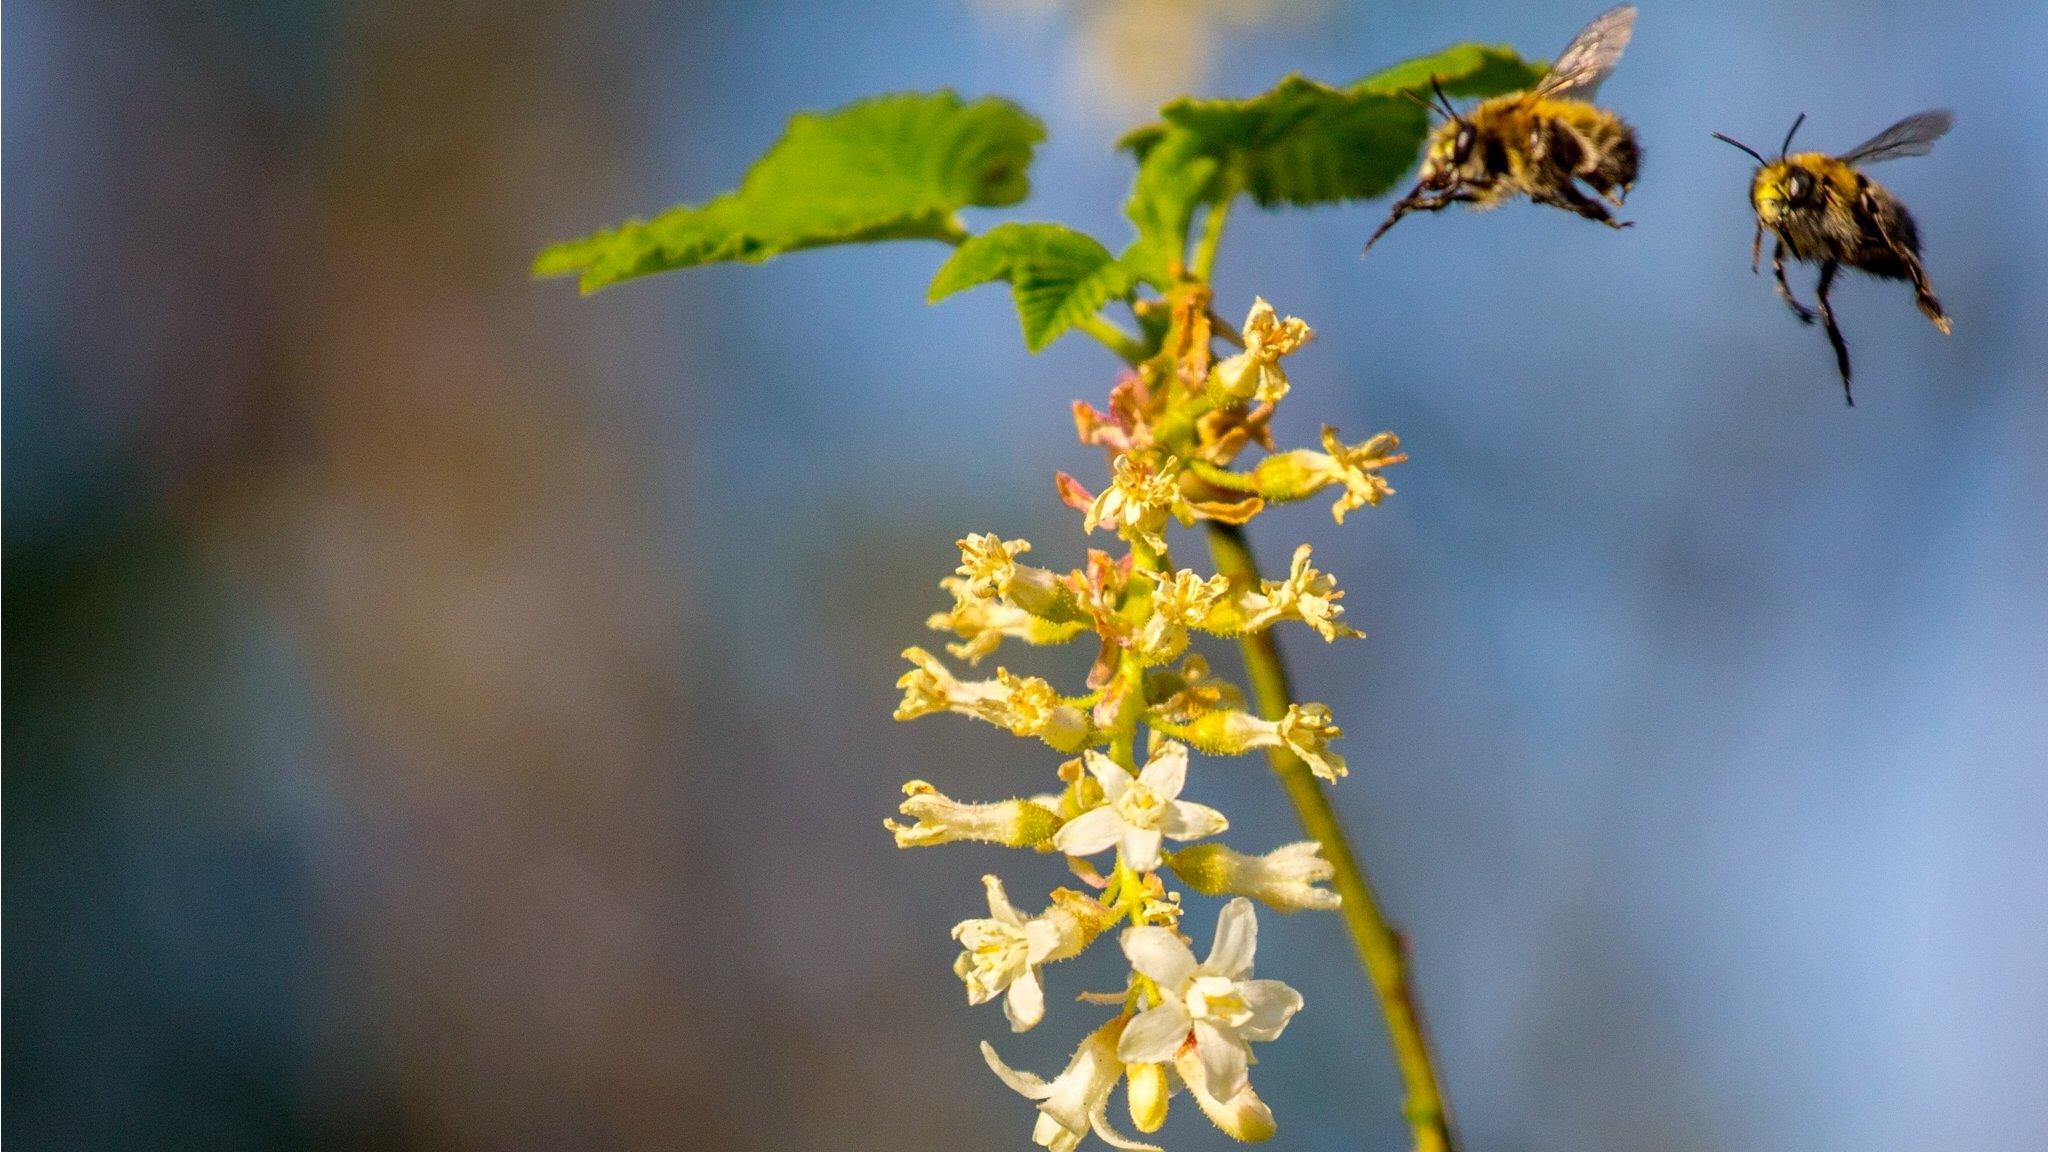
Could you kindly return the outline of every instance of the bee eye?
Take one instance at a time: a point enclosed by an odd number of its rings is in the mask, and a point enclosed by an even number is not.
[[[1470,126],[1460,128],[1456,135],[1454,143],[1454,157],[1457,162],[1462,163],[1469,157],[1474,143],[1474,134]]]
[[[1796,203],[1802,203],[1810,197],[1813,191],[1813,182],[1811,177],[1801,169],[1792,173],[1788,181],[1787,190],[1789,199]]]

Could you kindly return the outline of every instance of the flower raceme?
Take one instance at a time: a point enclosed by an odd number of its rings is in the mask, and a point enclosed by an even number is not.
[[[1031,565],[1032,543],[981,532],[958,540],[959,565],[940,582],[953,607],[930,616],[929,627],[957,638],[947,653],[973,666],[1013,642],[1036,647],[1093,637],[1098,649],[1083,690],[1068,695],[1046,680],[999,667],[990,679],[963,678],[923,647],[905,649],[898,720],[950,712],[1042,741],[1064,757],[1047,792],[983,804],[955,800],[914,780],[887,827],[902,848],[968,841],[1061,854],[1089,891],[1054,890],[1044,910],[1031,915],[1012,903],[999,877],[983,877],[988,912],[957,923],[955,970],[972,1005],[1000,1000],[1013,1031],[1032,1029],[1048,1015],[1047,967],[1083,952],[1114,927],[1130,972],[1123,992],[1081,997],[1114,1005],[1114,1015],[1085,1038],[1062,1073],[1050,1080],[1010,1068],[984,1043],[986,1062],[1005,1083],[1037,1104],[1036,1142],[1052,1152],[1070,1152],[1091,1133],[1116,1148],[1157,1152],[1112,1127],[1107,1109],[1119,1085],[1137,1131],[1159,1131],[1173,1096],[1185,1092],[1210,1121],[1241,1141],[1270,1138],[1277,1125],[1250,1083],[1251,1045],[1278,1040],[1303,1002],[1286,983],[1251,976],[1257,933],[1254,900],[1280,912],[1338,908],[1331,867],[1314,840],[1248,855],[1219,841],[1230,825],[1222,811],[1185,799],[1193,750],[1220,757],[1283,749],[1328,781],[1348,771],[1332,746],[1343,734],[1325,705],[1296,703],[1273,715],[1247,710],[1244,693],[1194,650],[1200,636],[1240,637],[1296,624],[1326,641],[1363,635],[1344,621],[1343,593],[1302,544],[1284,579],[1234,578],[1175,565],[1167,533],[1173,524],[1241,523],[1272,508],[1336,489],[1335,519],[1392,493],[1380,472],[1404,459],[1391,432],[1351,446],[1325,427],[1321,447],[1274,451],[1269,427],[1275,405],[1299,391],[1282,364],[1314,336],[1308,325],[1256,300],[1241,330],[1223,336],[1242,350],[1213,363],[1207,289],[1184,284],[1158,310],[1172,319],[1157,352],[1115,383],[1106,412],[1076,404],[1079,436],[1109,453],[1110,481],[1098,494],[1062,473],[1056,487],[1087,533],[1113,533],[1127,549],[1120,557],[1094,548],[1070,571]],[[1226,897],[1207,958],[1198,961],[1178,930],[1184,909],[1172,878],[1203,896]],[[1232,470],[1235,458],[1257,445],[1269,453],[1247,470]]]

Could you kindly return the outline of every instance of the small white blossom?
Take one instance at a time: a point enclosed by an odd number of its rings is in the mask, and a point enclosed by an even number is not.
[[[1161,999],[1132,1020],[1119,1041],[1117,1056],[1127,1064],[1171,1061],[1191,1036],[1199,1062],[1200,1086],[1217,1101],[1230,1102],[1248,1087],[1249,1043],[1276,1040],[1303,1003],[1299,993],[1281,981],[1251,979],[1258,927],[1251,901],[1238,897],[1222,909],[1210,955],[1198,964],[1183,939],[1169,929],[1148,926],[1126,929],[1121,945],[1134,969],[1154,982]]]
[[[1004,541],[994,533],[970,534],[957,543],[962,559],[956,571],[967,583],[967,594],[979,597],[996,597],[1015,576],[1017,570],[1016,557],[1031,550],[1030,542],[1024,540]]]
[[[1329,749],[1329,744],[1343,735],[1325,704],[1290,704],[1287,713],[1277,723],[1243,711],[1217,711],[1201,717],[1185,731],[1205,751],[1234,755],[1261,748],[1281,747],[1301,758],[1316,776],[1332,782],[1348,773],[1345,758]]]
[[[1293,317],[1282,321],[1273,307],[1262,298],[1256,298],[1241,333],[1245,350],[1222,361],[1215,369],[1217,383],[1225,395],[1236,400],[1255,399],[1262,403],[1276,403],[1288,393],[1290,384],[1279,360],[1298,350],[1315,335],[1305,322]]]
[[[1038,969],[1060,947],[1062,934],[1053,922],[1043,917],[1027,918],[1010,903],[999,878],[991,874],[983,877],[991,916],[966,920],[955,926],[952,935],[964,946],[953,968],[965,984],[970,1005],[979,1005],[1007,992],[1003,1009],[1014,1031],[1023,1032],[1035,1026],[1043,1017],[1045,1005]]]
[[[955,595],[952,610],[927,617],[927,627],[935,631],[952,631],[962,642],[946,645],[950,654],[973,665],[994,652],[1005,638],[1032,640],[1037,635],[1041,622],[1023,610],[996,599],[978,597],[968,591],[969,581],[955,577],[941,581],[941,587]]]
[[[1138,648],[1149,664],[1163,663],[1180,654],[1188,644],[1188,630],[1202,625],[1216,606],[1231,591],[1228,579],[1220,575],[1203,578],[1193,571],[1184,569],[1157,580],[1149,616],[1140,634]]]
[[[1399,451],[1400,439],[1391,432],[1380,433],[1357,445],[1347,446],[1341,441],[1335,428],[1326,425],[1322,431],[1322,441],[1327,454],[1325,474],[1329,481],[1344,486],[1345,492],[1332,507],[1333,520],[1343,524],[1346,513],[1366,505],[1377,505],[1383,497],[1395,491],[1380,473],[1384,467],[1404,461],[1407,457]]]
[[[990,1069],[1009,1087],[1038,1103],[1039,1116],[1033,1132],[1033,1141],[1051,1152],[1072,1152],[1091,1130],[1106,1142],[1126,1152],[1161,1152],[1158,1148],[1121,1135],[1107,1123],[1108,1098],[1124,1072],[1124,1064],[1117,1056],[1118,1041],[1129,1017],[1118,1016],[1090,1035],[1078,1048],[1065,1070],[1050,1083],[1032,1074],[1015,1070],[1002,1061],[991,1045],[984,1041],[980,1049]]]
[[[1177,799],[1185,784],[1189,753],[1185,745],[1170,741],[1162,743],[1135,779],[1115,761],[1091,749],[1083,754],[1084,762],[1103,790],[1105,803],[1068,821],[1054,837],[1054,845],[1069,856],[1090,856],[1114,846],[1120,848],[1125,863],[1139,873],[1159,868],[1162,838],[1185,841],[1219,833],[1229,826],[1225,817],[1213,808]]]
[[[1061,822],[1052,806],[1033,799],[1013,799],[992,803],[966,803],[951,799],[923,780],[912,780],[903,786],[905,797],[897,812],[916,822],[908,826],[886,818],[883,822],[900,848],[921,847],[963,841],[989,842],[1011,847],[1033,847],[1046,843]]]
[[[1004,727],[1019,736],[1034,736],[1063,751],[1074,752],[1087,744],[1093,731],[1084,712],[1062,699],[1049,683],[1041,678],[1017,676],[1000,667],[994,680],[961,681],[941,661],[922,648],[911,647],[901,654],[915,666],[896,682],[905,695],[894,714],[896,720],[907,720],[938,712],[952,712],[977,718]]]
[[[1091,501],[1084,518],[1084,531],[1092,532],[1098,527],[1129,531],[1129,538],[1161,553],[1167,548],[1163,532],[1169,517],[1191,524],[1194,514],[1179,486],[1180,462],[1170,459],[1156,469],[1132,455],[1120,455],[1113,463],[1113,482]]]
[[[1303,841],[1282,847],[1262,856],[1241,854],[1219,843],[1198,844],[1168,855],[1167,863],[1181,879],[1203,895],[1248,896],[1282,912],[1337,909],[1341,903],[1339,894],[1319,885],[1334,878],[1334,866],[1320,856],[1321,846],[1315,841]]]
[[[965,598],[990,602],[1001,601],[1049,621],[1064,621],[1073,616],[1077,608],[1073,592],[1056,572],[1018,563],[1016,558],[1032,549],[1026,540],[1005,541],[992,534],[971,534],[957,542],[962,558],[955,572],[962,582],[957,594]]]
[[[1357,637],[1364,635],[1339,621],[1345,609],[1337,603],[1345,594],[1336,587],[1335,578],[1311,566],[1312,546],[1302,543],[1293,554],[1288,577],[1282,581],[1263,581],[1259,592],[1247,594],[1243,602],[1247,630],[1256,630],[1286,619],[1300,620],[1331,643],[1340,636]]]

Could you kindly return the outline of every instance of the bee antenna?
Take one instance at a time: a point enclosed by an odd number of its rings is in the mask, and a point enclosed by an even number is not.
[[[1790,144],[1807,115],[1802,111],[1795,119],[1787,133],[1781,146],[1780,159],[1784,159],[1789,149]]]
[[[1399,94],[1430,114],[1435,114],[1442,111],[1437,105],[1419,95],[1410,89],[1402,89]]]
[[[1761,166],[1769,163],[1764,157],[1751,147],[1725,134],[1715,132],[1711,135],[1716,139],[1735,147],[1746,153],[1756,160]]]
[[[1442,107],[1447,117],[1454,121],[1462,123],[1462,119],[1458,115],[1445,93],[1437,76],[1432,75],[1430,83],[1437,100],[1441,102]]]

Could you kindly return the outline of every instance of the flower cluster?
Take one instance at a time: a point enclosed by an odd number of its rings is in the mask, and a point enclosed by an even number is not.
[[[910,781],[890,831],[903,848],[970,840],[1064,855],[1082,889],[1057,888],[1037,913],[1014,906],[999,877],[983,877],[989,914],[958,923],[956,972],[972,1005],[999,999],[1013,1031],[1033,1029],[1046,1015],[1045,967],[1079,955],[1112,930],[1130,970],[1122,991],[1080,997],[1115,1007],[1051,1081],[1011,1068],[984,1042],[987,1064],[1008,1085],[1037,1104],[1036,1143],[1054,1152],[1075,1148],[1091,1132],[1117,1148],[1157,1150],[1121,1133],[1109,1117],[1111,1095],[1122,1084],[1131,1126],[1151,1134],[1165,1123],[1171,1097],[1184,1090],[1211,1121],[1240,1141],[1273,1135],[1274,1117],[1250,1084],[1251,1045],[1278,1040],[1303,1001],[1286,983],[1253,977],[1258,902],[1281,912],[1338,907],[1331,867],[1312,840],[1245,855],[1213,839],[1229,829],[1224,813],[1187,797],[1191,750],[1219,756],[1282,748],[1327,781],[1344,776],[1347,763],[1331,746],[1343,734],[1325,705],[1298,703],[1262,716],[1191,647],[1197,634],[1239,638],[1294,621],[1327,641],[1362,635],[1344,622],[1343,593],[1301,545],[1285,579],[1253,581],[1178,567],[1166,540],[1170,524],[1241,524],[1270,506],[1335,490],[1335,520],[1392,492],[1381,471],[1405,458],[1389,432],[1352,445],[1326,427],[1321,450],[1276,451],[1268,430],[1274,407],[1292,389],[1282,362],[1314,337],[1310,327],[1258,300],[1239,331],[1215,323],[1206,288],[1188,283],[1158,306],[1171,314],[1160,352],[1116,383],[1106,411],[1075,405],[1080,438],[1109,452],[1111,482],[1097,494],[1063,473],[1057,487],[1088,533],[1115,534],[1124,554],[1089,549],[1081,566],[1064,572],[1030,565],[1031,544],[990,534],[961,539],[959,568],[940,584],[953,601],[928,624],[957,638],[946,651],[974,666],[1011,641],[1050,646],[1092,635],[1099,646],[1082,691],[1065,695],[1048,681],[998,668],[992,678],[965,678],[924,648],[908,648],[898,720],[947,711],[1039,740],[1065,756],[1049,792],[988,803],[957,802],[924,781]],[[1201,895],[1225,897],[1206,958],[1197,960],[1180,928],[1184,907],[1168,876]],[[1254,444],[1268,453],[1249,469],[1235,463]],[[1212,338],[1242,349],[1212,363]]]

